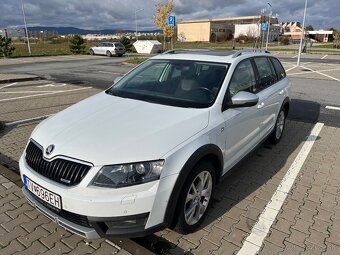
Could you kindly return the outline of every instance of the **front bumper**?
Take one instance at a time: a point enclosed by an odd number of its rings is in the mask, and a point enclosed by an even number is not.
[[[133,238],[145,236],[165,228],[167,226],[164,224],[160,224],[149,229],[145,229],[145,224],[150,214],[148,213],[137,215],[126,216],[109,218],[93,217],[89,217],[78,215],[80,217],[86,217],[89,225],[89,228],[75,223],[60,216],[58,212],[55,212],[45,206],[37,199],[23,186],[22,191],[24,195],[32,206],[56,223],[73,233],[77,234],[85,238],[90,239],[94,239],[111,237],[124,238]],[[112,224],[116,227],[111,228]],[[128,222],[131,225],[127,225]]]
[[[170,195],[174,184],[177,178],[176,175],[167,177],[161,180],[139,185],[116,189],[92,187],[87,185],[89,184],[98,170],[92,169],[86,176],[80,184],[70,187],[57,183],[42,176],[31,169],[27,164],[23,155],[19,162],[21,177],[26,176],[31,180],[54,193],[60,195],[62,200],[62,210],[58,211],[39,199],[24,187],[22,191],[31,204],[53,221],[72,232],[87,238],[92,239],[103,237],[111,237],[128,238],[145,236],[166,227],[164,216]]]

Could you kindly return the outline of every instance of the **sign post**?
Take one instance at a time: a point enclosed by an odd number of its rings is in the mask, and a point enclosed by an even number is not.
[[[174,30],[175,28],[175,24],[176,26],[175,21],[175,16],[173,15],[169,15],[168,18],[168,26],[173,28]],[[171,38],[171,49],[173,49],[173,35]]]
[[[264,40],[264,33],[267,29],[267,24],[268,23],[265,22],[261,23],[261,31],[262,35],[261,46],[261,50],[263,48]]]
[[[175,25],[175,16],[174,15],[170,15],[169,17],[168,15],[168,24],[170,27],[174,27]]]

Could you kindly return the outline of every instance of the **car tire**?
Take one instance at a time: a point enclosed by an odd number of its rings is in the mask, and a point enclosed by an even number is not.
[[[119,54],[116,56],[121,57],[123,56],[123,54]]]
[[[215,183],[215,167],[211,162],[207,161],[201,161],[193,168],[186,181],[183,187],[179,197],[179,201],[177,211],[178,220],[176,225],[175,230],[180,233],[185,234],[193,232],[198,229],[204,220],[207,214],[208,209],[211,205]]]
[[[107,51],[106,54],[106,56],[111,57],[112,57],[112,55],[110,51]]]
[[[91,49],[90,51],[90,55],[95,55],[94,51]]]
[[[284,130],[286,117],[287,113],[286,114],[285,108],[281,107],[278,116],[276,120],[274,129],[271,134],[269,138],[269,140],[272,144],[276,144],[280,142]]]

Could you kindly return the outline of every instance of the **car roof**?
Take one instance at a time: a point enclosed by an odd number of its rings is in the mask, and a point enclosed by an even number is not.
[[[247,49],[236,51],[217,50],[211,49],[173,49],[175,50],[170,50],[154,57],[151,59],[163,59],[184,60],[188,60],[203,61],[223,63],[231,63],[236,62],[241,56],[243,60],[245,57],[263,56],[273,56],[267,51],[256,49]]]

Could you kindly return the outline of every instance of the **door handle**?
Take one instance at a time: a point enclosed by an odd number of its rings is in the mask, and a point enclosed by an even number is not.
[[[263,108],[264,107],[264,103],[263,102],[261,103],[256,107],[259,109]]]
[[[282,90],[279,92],[279,96],[280,95],[284,94],[284,90]]]

